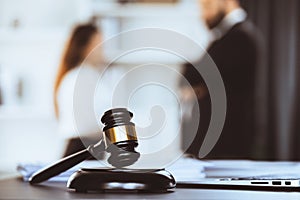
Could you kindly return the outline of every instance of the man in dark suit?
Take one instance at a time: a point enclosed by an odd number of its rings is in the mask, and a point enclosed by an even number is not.
[[[224,127],[221,136],[213,149],[206,158],[229,158],[233,159],[238,158],[251,158],[254,145],[255,135],[254,126],[255,128],[255,101],[255,71],[261,61],[260,57],[261,53],[260,42],[260,37],[257,30],[251,22],[247,19],[247,13],[242,9],[238,0],[199,0],[202,10],[202,16],[208,27],[212,32],[213,40],[207,51],[219,70],[225,85],[227,100],[227,112]],[[197,156],[208,127],[211,115],[211,104],[209,94],[206,86],[200,75],[191,64],[186,64],[184,71],[184,76],[189,81],[198,97],[198,102],[200,109],[201,118],[198,131],[196,137],[191,145],[186,152]],[[186,120],[182,123],[183,139],[187,136],[190,121]],[[190,91],[181,83],[184,98],[188,98]],[[202,59],[197,63],[201,66]]]

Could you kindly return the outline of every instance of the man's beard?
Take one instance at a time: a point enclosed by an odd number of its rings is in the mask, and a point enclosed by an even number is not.
[[[211,20],[207,20],[206,23],[208,27],[210,30],[214,28],[223,20],[226,15],[225,12],[221,12],[223,11],[219,12],[217,16],[216,16],[212,19]]]

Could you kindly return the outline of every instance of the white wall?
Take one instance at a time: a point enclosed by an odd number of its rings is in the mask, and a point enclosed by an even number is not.
[[[29,0],[25,1],[9,0],[0,0],[0,77],[4,74],[14,80],[22,80],[24,88],[24,96],[17,102],[8,104],[0,107],[0,170],[13,170],[17,162],[49,161],[54,160],[60,156],[62,143],[57,135],[57,125],[53,114],[52,95],[53,82],[63,47],[72,26],[77,22],[83,21],[91,15],[101,11],[94,9],[90,9],[98,6],[101,1],[94,1],[70,0],[64,1],[42,0]],[[105,38],[108,38],[122,30],[128,30],[136,28],[151,27],[169,28],[187,35],[201,44],[207,44],[207,35],[196,15],[192,15],[187,19],[180,19],[168,18],[157,20],[159,18],[127,18],[126,15],[121,29],[115,28],[116,24],[108,20],[103,27],[104,30],[111,30],[105,33]],[[180,4],[183,10],[197,12],[194,1],[187,0]],[[145,90],[142,96],[149,100],[153,97],[153,91],[149,90]],[[176,77],[168,77],[174,84],[174,90],[176,90]],[[159,74],[160,78],[165,78],[169,74]],[[134,41],[123,41],[123,45],[129,44]],[[116,8],[107,8],[112,10],[104,11],[110,13]],[[149,12],[152,12],[154,8],[149,7]],[[179,125],[174,123],[174,129]],[[129,66],[122,66],[127,70]],[[19,25],[15,26],[17,20]],[[172,8],[165,8],[172,11]],[[145,147],[146,150],[151,147]]]

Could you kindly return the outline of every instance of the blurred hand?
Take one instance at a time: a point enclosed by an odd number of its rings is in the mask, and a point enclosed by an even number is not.
[[[185,87],[181,88],[180,95],[181,93],[181,100],[184,102],[190,102],[195,100],[195,94],[197,98],[197,100],[200,100],[204,98],[208,93],[208,91],[206,87],[202,85],[197,85],[199,86],[194,86],[193,88],[189,87]]]

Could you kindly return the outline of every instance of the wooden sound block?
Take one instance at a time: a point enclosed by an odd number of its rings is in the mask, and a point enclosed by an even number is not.
[[[83,193],[92,192],[122,192],[126,191],[133,192],[155,192],[162,193],[174,191],[176,184],[174,177],[167,171],[163,169],[145,169],[141,170],[133,169],[120,169],[98,168],[94,168],[90,169],[86,168],[83,168],[72,175],[69,179],[67,185],[68,188],[77,192],[85,192]]]

